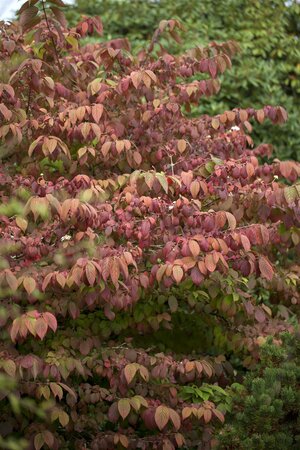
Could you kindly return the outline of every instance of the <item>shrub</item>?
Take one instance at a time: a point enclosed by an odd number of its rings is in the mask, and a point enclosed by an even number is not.
[[[260,128],[254,131],[257,142],[269,142],[274,145],[276,156],[299,159],[300,136],[298,122],[300,98],[299,65],[300,55],[299,46],[300,14],[300,3],[295,1],[274,0],[266,2],[251,0],[246,3],[242,0],[225,0],[218,2],[210,0],[76,0],[75,7],[67,12],[70,21],[81,14],[100,15],[106,24],[105,31],[109,37],[128,37],[136,48],[141,48],[152,35],[152,31],[161,20],[172,17],[181,20],[185,27],[184,40],[181,44],[174,46],[173,50],[180,53],[183,47],[187,49],[199,45],[203,45],[213,40],[222,42],[234,38],[241,47],[241,55],[235,62],[232,70],[222,81],[222,89],[218,96],[210,98],[194,108],[196,116],[204,112],[214,115],[221,111],[237,107],[247,108],[251,106],[259,109],[262,104],[284,105],[289,114],[289,121],[280,129],[272,129],[268,123],[263,124]],[[162,39],[163,45],[167,41]]]
[[[66,27],[60,0],[35,0],[22,6],[18,24],[1,24],[1,70],[10,72],[0,88],[1,186],[1,275],[1,371],[15,380],[11,396],[5,394],[0,408],[1,421],[6,423],[6,439],[27,439],[29,448],[105,450],[115,448],[171,449],[181,447],[211,449],[228,410],[226,386],[233,382],[235,370],[256,365],[260,340],[267,336],[294,329],[299,293],[299,267],[291,262],[299,252],[299,164],[292,161],[259,162],[272,153],[269,144],[254,146],[250,135],[253,122],[282,124],[288,116],[282,106],[228,110],[215,116],[203,115],[191,120],[186,111],[220,89],[217,76],[231,67],[231,58],[238,48],[235,42],[216,43],[176,56],[159,47],[159,36],[169,34],[176,39],[182,25],[176,20],[162,21],[149,44],[140,55],[131,54],[129,41],[120,39],[80,47],[80,37],[103,31],[100,19],[88,18],[71,30]],[[33,409],[15,417],[10,398],[35,401],[44,414],[38,417]],[[193,80],[194,74],[201,74],[202,81]]]
[[[235,391],[233,398],[233,414],[222,435],[220,448],[227,449],[279,450],[296,449],[300,447],[300,367],[299,363],[300,353],[300,337],[287,334],[282,336],[283,344],[273,343],[271,338],[263,345],[261,362],[255,370],[247,375],[243,385],[231,386]]]

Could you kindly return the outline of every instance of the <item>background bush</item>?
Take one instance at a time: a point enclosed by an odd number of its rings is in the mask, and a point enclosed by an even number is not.
[[[280,129],[271,129],[269,124],[265,124],[254,133],[257,142],[269,142],[275,146],[276,155],[282,158],[298,159],[300,152],[300,129],[299,125],[300,103],[300,4],[295,1],[273,0],[262,1],[224,0],[217,2],[213,0],[161,0],[157,1],[145,0],[76,0],[76,9],[70,8],[67,15],[71,22],[78,19],[80,14],[99,15],[106,22],[105,34],[108,38],[126,36],[136,49],[140,49],[151,36],[161,19],[177,18],[182,21],[186,29],[182,45],[177,45],[177,51],[205,44],[213,40],[220,41],[235,39],[241,47],[241,54],[235,61],[232,69],[224,78],[221,92],[215,97],[206,101],[202,100],[196,114],[201,113],[215,114],[221,110],[231,109],[239,105],[244,108],[251,106],[258,108],[265,104],[284,105],[289,114],[289,121]]]
[[[221,443],[220,448],[224,449],[247,450],[268,450],[272,449],[285,450],[295,450],[300,448],[300,336],[285,334],[282,338],[282,345],[275,344],[271,338],[263,346],[261,350],[261,361],[254,371],[250,372],[246,377],[243,385],[232,385],[231,389],[234,393],[232,414],[229,419],[230,423],[221,434]]]

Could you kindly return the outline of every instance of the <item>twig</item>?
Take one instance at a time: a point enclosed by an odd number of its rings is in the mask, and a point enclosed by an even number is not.
[[[29,84],[28,91],[28,100],[27,102],[26,113],[28,117],[30,111],[31,105],[31,97],[32,89],[31,84]]]
[[[50,37],[57,61],[58,66],[62,74],[63,75],[64,75],[64,71],[60,61],[58,53],[56,47],[54,39],[51,31],[50,26],[47,15],[45,5],[45,0],[42,0],[42,6],[45,18],[45,19],[50,36]]]

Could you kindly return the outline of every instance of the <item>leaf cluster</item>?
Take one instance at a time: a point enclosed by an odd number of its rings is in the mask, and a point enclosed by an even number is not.
[[[268,123],[255,130],[254,135],[258,142],[269,142],[274,145],[276,156],[286,159],[290,158],[299,159],[300,138],[297,126],[300,100],[299,67],[299,54],[300,6],[298,1],[271,0],[266,3],[253,0],[246,3],[241,0],[227,0],[217,3],[211,0],[162,0],[156,1],[146,0],[76,0],[74,8],[68,10],[67,16],[71,23],[81,15],[99,15],[106,23],[105,31],[107,38],[120,37],[127,37],[136,49],[141,49],[145,43],[152,36],[152,31],[160,20],[170,17],[181,20],[185,28],[184,37],[181,43],[172,46],[173,52],[180,52],[182,48],[187,49],[214,40],[222,42],[232,38],[239,43],[241,50],[239,57],[235,61],[232,71],[223,80],[222,89],[217,98],[204,99],[198,107],[192,109],[194,117],[202,113],[216,114],[220,110],[232,109],[238,105],[245,108],[251,105],[258,108],[261,104],[285,105],[290,117],[282,130],[286,138],[282,141],[282,131],[271,129]],[[165,39],[162,44],[168,45]]]

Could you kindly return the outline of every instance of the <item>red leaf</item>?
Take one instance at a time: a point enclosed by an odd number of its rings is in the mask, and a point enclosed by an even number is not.
[[[259,259],[259,267],[262,277],[265,278],[270,281],[272,280],[274,274],[274,270],[271,264],[267,258],[263,256],[260,256]]]
[[[213,79],[214,78],[215,78],[217,74],[217,65],[214,59],[210,59],[208,65],[209,71]]]
[[[48,445],[49,449],[53,448],[54,440],[54,436],[49,430],[45,430],[41,433],[43,434],[44,442]]]
[[[255,309],[255,313],[254,315],[256,319],[259,323],[263,323],[265,321],[266,317],[266,316],[264,312],[264,311],[260,308],[259,307]]]
[[[109,421],[115,423],[117,422],[119,417],[118,410],[118,405],[117,403],[113,403],[110,407],[107,414],[108,418]]]
[[[28,28],[29,28],[32,23],[37,16],[39,10],[38,9],[36,6],[27,6],[27,8],[22,11],[20,15],[19,21],[24,31]]]
[[[89,340],[85,340],[80,343],[79,351],[80,349],[81,354],[85,356],[89,354],[91,348],[91,344]]]

